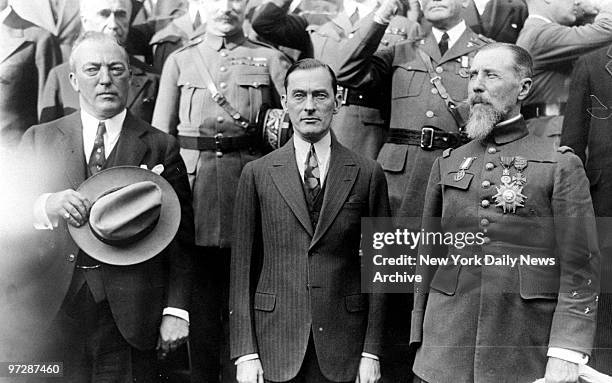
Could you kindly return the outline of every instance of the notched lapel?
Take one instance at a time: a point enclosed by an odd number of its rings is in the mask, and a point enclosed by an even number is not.
[[[279,153],[280,157],[274,162],[270,168],[270,173],[277,189],[289,206],[296,217],[310,236],[313,236],[314,231],[310,219],[298,170],[295,160],[295,153],[292,140],[283,147]]]
[[[437,63],[441,63],[441,57],[439,48],[434,36],[432,32],[431,32],[417,45],[419,47],[433,59]]]
[[[122,129],[116,148],[116,164],[138,166],[143,164],[142,160],[148,148],[141,138],[146,132],[140,125],[138,121],[128,111]]]
[[[356,180],[359,169],[351,157],[347,155],[346,149],[339,147],[338,142],[333,142],[331,151],[329,169],[325,181],[326,182],[324,198],[317,226],[310,247],[312,248],[316,243],[326,232],[340,211],[350,192]]]
[[[28,40],[25,37],[22,29],[13,29],[2,25],[0,28],[10,36],[10,37],[4,40],[0,46],[0,63],[4,62],[8,58],[22,45]]]
[[[148,84],[149,80],[146,75],[136,75],[136,74],[131,77],[129,92],[128,90],[127,108],[131,108],[137,99],[140,94],[141,94]]]

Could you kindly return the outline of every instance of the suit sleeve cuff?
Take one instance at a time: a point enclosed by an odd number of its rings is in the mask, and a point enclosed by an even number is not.
[[[564,360],[568,362],[575,363],[581,365],[583,365],[587,363],[589,359],[588,355],[575,351],[567,349],[555,347],[549,347],[547,354],[548,357],[553,357]]]
[[[185,310],[177,308],[171,307],[165,307],[163,311],[162,315],[169,315],[177,317],[182,319],[188,322],[189,324],[189,313]]]
[[[367,358],[379,361],[379,357],[376,355],[370,353],[364,352],[362,352],[361,356]]]
[[[34,204],[33,211],[34,221],[33,225],[35,229],[40,230],[52,230],[58,226],[58,222],[52,222],[46,213],[46,204],[51,194],[52,193],[44,193],[37,198]]]
[[[237,365],[243,362],[251,360],[259,359],[259,357],[257,353],[252,353],[254,354],[247,354],[242,356],[238,358],[237,359],[234,364]]]

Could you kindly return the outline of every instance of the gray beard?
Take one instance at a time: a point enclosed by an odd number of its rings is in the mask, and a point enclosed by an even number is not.
[[[502,113],[489,104],[476,104],[471,106],[469,119],[466,126],[466,132],[469,138],[475,140],[481,140],[487,137],[492,131],[497,123],[501,121],[503,117]]]

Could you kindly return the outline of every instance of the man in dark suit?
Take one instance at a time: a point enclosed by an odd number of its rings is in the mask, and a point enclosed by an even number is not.
[[[56,39],[48,32],[23,19],[7,4],[7,0],[0,0],[0,39],[2,43],[0,50],[0,151],[7,147],[12,147],[16,146],[25,130],[37,123],[37,108],[46,78],[51,68],[59,63],[61,59],[61,54]]]
[[[595,213],[599,217],[612,217],[612,193],[610,164],[612,160],[612,154],[609,147],[612,140],[611,120],[612,96],[612,45],[579,58],[575,64],[561,138],[561,145],[566,145],[572,148],[585,166]],[[612,275],[612,239],[610,235],[610,222],[608,218],[598,220],[599,243],[602,256],[602,293],[600,297],[600,313],[598,320],[596,340],[592,365],[597,369],[608,374],[612,374],[612,304],[611,285],[607,283]]]
[[[187,248],[193,240],[193,218],[186,170],[175,139],[155,129],[126,110],[126,104],[130,75],[127,52],[111,37],[97,32],[89,32],[76,42],[71,57],[72,70],[70,80],[79,97],[81,111],[61,119],[31,128],[23,139],[21,147],[33,167],[27,178],[35,184],[34,215],[40,254],[34,256],[27,275],[16,282],[24,303],[31,303],[34,311],[26,321],[38,320],[38,325],[33,334],[49,341],[48,352],[43,360],[63,360],[66,381],[84,382],[110,376],[117,381],[152,381],[156,379],[155,360],[156,343],[163,355],[185,341],[188,334],[188,299],[190,291],[190,263]],[[163,168],[162,176],[172,185],[179,198],[182,216],[178,235],[165,251],[148,261],[130,266],[113,266],[96,261],[79,249],[68,233],[67,225],[79,226],[86,224],[91,202],[74,190],[88,177],[103,169],[121,165],[143,166]]]
[[[341,97],[336,92],[335,76],[329,67],[314,59],[304,59],[291,66],[285,78],[286,95],[281,98],[284,108],[289,114],[295,130],[295,136],[280,149],[245,166],[238,187],[234,218],[234,234],[232,248],[230,309],[231,356],[237,359],[237,379],[239,383],[268,381],[281,382],[351,382],[355,381],[375,383],[380,379],[379,360],[384,301],[382,295],[361,294],[359,243],[361,217],[389,215],[389,209],[386,184],[382,170],[378,164],[343,147],[330,133],[331,121],[341,104]]]
[[[419,254],[450,260],[453,255],[462,259],[437,266],[417,265],[417,272],[424,280],[416,285],[411,341],[419,345],[413,370],[418,377],[428,382],[532,382],[545,376],[547,382],[578,382],[578,367],[588,361],[594,339],[599,289],[599,260],[592,206],[586,177],[579,160],[568,147],[553,148],[548,141],[529,132],[520,111],[521,104],[531,90],[533,67],[531,58],[525,49],[509,44],[494,44],[481,49],[476,55],[470,70],[469,98],[470,110],[467,132],[473,141],[457,149],[445,151],[433,164],[425,198],[423,225],[426,233],[470,233],[482,236],[474,245],[465,248],[428,243],[419,246]],[[496,262],[482,261],[485,256]]]
[[[132,10],[132,4],[130,0],[82,0],[81,5],[81,20],[84,31],[99,31],[114,36],[118,42],[129,50],[127,46],[128,36],[130,29],[129,21]],[[70,64],[66,62],[51,70],[43,92],[39,108],[41,122],[47,122],[72,113],[79,109],[79,100],[78,95],[72,88],[69,80]],[[159,75],[154,73],[153,68],[138,59],[133,55],[129,55],[130,65],[132,71],[126,107],[135,115],[147,122],[151,122],[159,84]]]
[[[515,43],[526,19],[528,15],[527,5],[525,0],[470,0],[468,5],[463,11],[463,16],[468,26],[475,32],[490,38],[498,42]]]

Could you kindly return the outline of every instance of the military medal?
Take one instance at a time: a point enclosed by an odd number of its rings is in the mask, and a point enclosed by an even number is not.
[[[528,161],[524,157],[516,156],[514,162],[514,166],[517,170],[517,172],[512,178],[512,180],[516,182],[519,186],[524,186],[526,183],[526,177],[523,173],[524,169],[527,167]]]
[[[517,160],[513,157],[502,157],[499,158],[501,163],[504,168],[501,179],[502,185],[500,186],[496,186],[497,193],[493,197],[496,203],[496,206],[502,208],[504,213],[511,212],[516,213],[516,207],[524,207],[524,203],[527,198],[526,196],[522,194],[523,186],[518,182],[510,177],[510,166]],[[526,161],[521,162],[522,158],[519,161],[519,166],[522,166],[523,170],[526,166]]]
[[[466,157],[468,158],[464,158],[464,160],[461,164],[459,170],[456,174],[454,178],[455,181],[458,182],[462,180],[465,176],[465,171],[469,169],[476,157]]]
[[[512,179],[510,176],[510,167],[511,167],[513,163],[515,158],[513,157],[509,157],[501,156],[500,158],[500,162],[503,168],[502,174],[501,181],[503,184],[507,184],[511,183]]]

